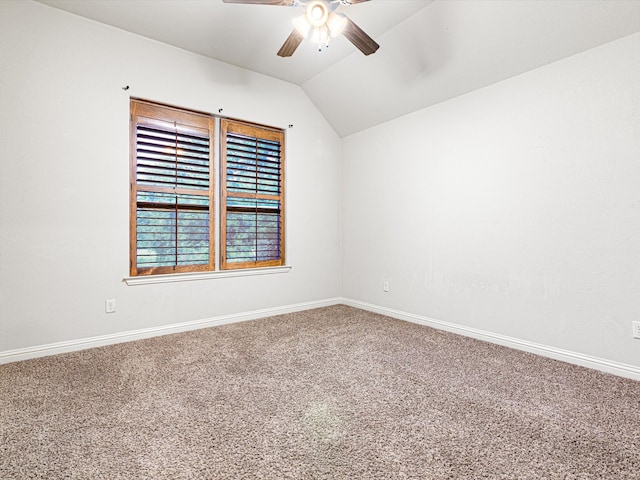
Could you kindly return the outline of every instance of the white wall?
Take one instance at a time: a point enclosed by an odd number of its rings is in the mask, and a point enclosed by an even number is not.
[[[632,339],[631,321],[640,319],[640,34],[636,34],[345,138],[343,144],[343,297],[594,357],[640,367],[640,341]],[[391,292],[382,293],[382,280],[390,280]]]
[[[30,1],[4,1],[0,3],[0,353],[4,351],[336,297],[351,299],[640,367],[640,341],[631,339],[631,321],[640,318],[640,35],[631,36],[340,140],[298,87],[95,23]],[[128,273],[128,102],[130,95],[211,112],[222,108],[228,116],[279,126],[296,125],[287,132],[287,252],[291,273],[128,287],[121,281]],[[107,297],[118,301],[116,314],[103,313]],[[382,293],[382,280],[391,280],[391,293]]]
[[[337,297],[340,289],[340,140],[299,87],[224,64],[32,2],[1,1],[0,14],[0,352],[46,344]],[[221,107],[228,116],[281,127],[295,124],[287,133],[287,263],[293,266],[291,273],[154,285],[126,286],[122,281],[128,274],[128,139],[129,95],[214,113]],[[117,313],[104,314],[104,299],[117,299]]]

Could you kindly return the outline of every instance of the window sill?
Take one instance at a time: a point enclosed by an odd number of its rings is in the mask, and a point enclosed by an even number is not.
[[[251,276],[272,274],[287,273],[291,270],[292,266],[283,266],[279,267],[271,267],[250,269],[217,271],[213,272],[200,272],[175,274],[153,275],[130,277],[126,277],[122,280],[129,286],[140,285],[192,281],[245,276]]]

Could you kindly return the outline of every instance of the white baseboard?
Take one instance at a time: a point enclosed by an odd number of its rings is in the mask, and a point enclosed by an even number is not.
[[[342,298],[341,303],[346,305],[380,314],[394,318],[435,328],[524,351],[613,374],[640,381],[640,367],[613,361],[531,342],[482,330],[459,325],[405,312],[350,299]]]
[[[342,303],[340,298],[331,298],[324,300],[309,302],[226,315],[204,319],[161,326],[92,337],[0,352],[0,364],[92,348],[142,339],[169,334],[263,318],[281,314],[290,313],[334,305]]]
[[[220,316],[168,325],[55,343],[0,352],[0,364],[75,351],[169,334],[263,318],[271,316],[342,304],[403,320],[502,345],[524,351],[640,381],[640,367],[535,343],[486,331],[367,303],[346,298],[330,298],[322,300]]]

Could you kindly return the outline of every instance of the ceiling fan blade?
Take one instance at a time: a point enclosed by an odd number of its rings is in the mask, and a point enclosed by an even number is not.
[[[293,54],[304,38],[296,29],[294,29],[284,43],[276,55],[283,57],[289,57]]]
[[[370,0],[348,0],[350,4],[353,4],[362,3]]]
[[[347,22],[342,34],[365,55],[369,55],[374,53],[378,50],[379,46],[376,42],[351,20],[345,16]]]
[[[242,4],[259,4],[266,5],[287,6],[291,6],[295,4],[295,0],[221,0],[225,3]]]

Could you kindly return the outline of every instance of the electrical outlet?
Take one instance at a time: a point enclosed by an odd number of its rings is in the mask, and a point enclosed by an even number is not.
[[[114,313],[116,308],[116,300],[114,299],[107,299],[109,300],[105,300],[105,312],[108,313]]]
[[[640,339],[640,321],[634,321],[632,322],[633,328],[633,338],[638,339]]]
[[[383,292],[388,292],[390,291],[390,287],[389,282],[388,280],[384,280],[383,283]]]

